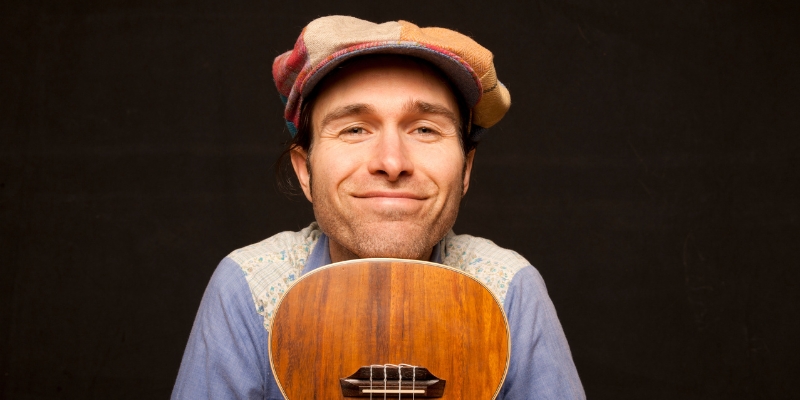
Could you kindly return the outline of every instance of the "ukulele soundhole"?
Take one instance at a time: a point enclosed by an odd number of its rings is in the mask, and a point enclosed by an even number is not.
[[[419,367],[400,365],[375,365],[362,367],[353,374],[348,377],[340,379],[343,397],[348,398],[367,398],[387,395],[398,396],[402,398],[440,398],[444,395],[445,380],[439,379],[423,367]]]

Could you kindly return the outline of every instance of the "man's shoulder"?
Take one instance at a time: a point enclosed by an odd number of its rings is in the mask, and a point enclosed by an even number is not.
[[[531,263],[515,251],[503,248],[486,239],[469,235],[456,235],[452,231],[445,237],[442,258],[443,264],[463,270],[485,284],[501,302],[505,300],[511,281],[518,272],[526,267],[531,267]]]
[[[236,250],[229,254],[227,258],[235,262],[242,270],[252,295],[255,308],[258,313],[264,317],[264,326],[267,330],[277,302],[292,283],[299,278],[308,258],[321,235],[321,231],[316,223],[312,224],[298,232],[282,232],[262,241]]]
[[[245,272],[256,267],[274,263],[299,265],[302,267],[322,232],[316,223],[312,223],[311,225],[297,232],[287,231],[276,234],[260,242],[243,247],[230,253],[227,257],[236,262]]]

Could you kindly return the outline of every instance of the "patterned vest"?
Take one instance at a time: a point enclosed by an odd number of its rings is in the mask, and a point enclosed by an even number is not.
[[[244,273],[252,295],[257,312],[264,317],[264,326],[268,331],[273,313],[280,299],[292,283],[299,278],[309,256],[316,245],[322,233],[317,224],[313,223],[299,232],[282,232],[260,242],[234,251],[227,256],[239,265]],[[503,305],[510,283],[516,272],[531,264],[517,253],[500,247],[488,240],[467,235],[455,235],[451,230],[440,244],[442,264],[462,270],[484,283]]]

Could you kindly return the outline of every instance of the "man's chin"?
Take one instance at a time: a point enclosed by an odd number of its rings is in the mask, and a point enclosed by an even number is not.
[[[381,258],[404,259],[426,261],[430,260],[431,249],[424,250],[413,248],[403,247],[405,248],[374,249],[359,249],[360,254],[357,254],[358,258]]]
[[[395,258],[429,260],[432,249],[440,239],[434,236],[434,232],[424,230],[417,226],[409,227],[404,224],[384,223],[354,233],[346,246],[349,250],[361,258]]]

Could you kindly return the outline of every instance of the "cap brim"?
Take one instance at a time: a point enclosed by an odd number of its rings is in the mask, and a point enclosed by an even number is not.
[[[352,49],[346,49],[339,52],[333,58],[322,64],[310,73],[302,89],[301,94],[303,98],[307,97],[321,80],[335,68],[344,62],[355,57],[367,55],[386,54],[403,55],[422,59],[432,64],[444,73],[459,91],[469,108],[473,108],[481,98],[482,93],[479,79],[472,70],[456,56],[422,46],[415,42],[392,42],[377,44],[373,46],[365,47],[361,44]]]

